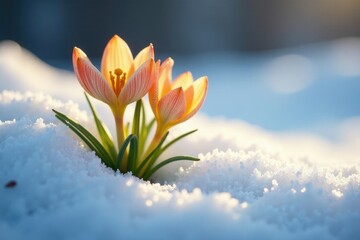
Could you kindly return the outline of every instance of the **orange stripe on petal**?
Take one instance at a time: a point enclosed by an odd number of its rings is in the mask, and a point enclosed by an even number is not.
[[[101,71],[110,84],[111,82],[109,72],[119,68],[124,72],[128,73],[133,62],[133,57],[131,51],[126,42],[117,35],[115,35],[108,43],[104,51],[101,63]]]
[[[185,100],[185,96],[184,92],[182,88],[178,88],[171,91],[160,100],[158,104],[158,109],[159,119],[161,123],[161,124],[165,125],[169,124],[172,125],[174,121],[175,121],[181,118],[185,112],[186,103]]]
[[[88,93],[95,98],[104,102],[110,105],[116,104],[117,99],[115,94],[106,81],[102,75],[92,64],[87,58],[78,58],[77,61],[78,80],[87,93]]]
[[[119,99],[120,103],[126,105],[138,100],[145,96],[153,84],[156,67],[154,60],[151,59],[141,65],[138,69],[130,78],[126,83],[119,95]]]

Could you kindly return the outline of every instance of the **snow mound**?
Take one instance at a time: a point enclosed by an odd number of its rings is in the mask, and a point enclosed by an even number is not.
[[[237,239],[241,237],[255,239],[315,239],[321,237],[328,239],[346,239],[360,236],[359,230],[354,223],[360,221],[360,173],[358,167],[328,168],[319,168],[305,161],[289,161],[278,156],[271,156],[258,151],[244,150],[223,152],[218,150],[200,156],[201,161],[179,171],[177,180],[172,185],[163,185],[144,182],[131,176],[115,173],[101,164],[97,157],[83,146],[81,142],[63,125],[54,119],[49,107],[57,106],[68,110],[75,118],[88,119],[87,115],[74,104],[57,101],[48,96],[33,93],[3,92],[0,96],[0,108],[7,118],[16,118],[12,120],[1,119],[0,126],[0,231],[1,239],[119,239],[139,239],[145,237],[149,239]],[[3,109],[11,109],[18,114],[13,115]],[[7,185],[12,181],[16,181],[15,187]],[[31,111],[33,118],[28,116]]]
[[[22,93],[15,91],[11,91],[5,90],[0,93],[1,115],[1,119],[4,120],[19,119],[25,116],[33,120],[35,120],[40,116],[44,117],[46,120],[51,121],[55,120],[54,114],[51,114],[51,109],[56,109],[63,112],[68,115],[71,115],[75,120],[83,123],[88,122],[88,117],[85,111],[79,111],[79,105],[72,101],[68,101],[65,103],[61,101],[53,99],[50,95],[46,95],[42,93],[36,93],[29,91]]]
[[[346,121],[335,129],[337,141],[332,141],[304,133],[276,133],[267,131],[242,121],[208,117],[201,114],[173,129],[170,138],[199,127],[199,131],[175,145],[166,154],[184,154],[198,155],[201,161],[192,164],[186,162],[169,165],[157,174],[156,179],[167,184],[154,184],[137,179],[128,174],[116,173],[102,165],[93,152],[89,151],[77,137],[53,116],[53,108],[72,117],[94,132],[94,125],[74,75],[51,68],[46,65],[13,43],[1,43],[0,51],[0,239],[169,239],[360,239],[359,225],[360,221],[360,119],[356,118]],[[99,109],[104,121],[112,123],[111,115],[107,115]],[[18,71],[19,64],[23,67],[23,71]]]
[[[229,192],[237,199],[242,202],[241,206],[249,208],[247,213],[255,220],[263,220],[270,224],[282,226],[292,230],[312,228],[316,226],[327,226],[330,232],[336,235],[341,233],[348,237],[353,235],[360,236],[360,232],[350,222],[360,222],[360,207],[359,203],[360,195],[360,166],[346,167],[320,167],[303,160],[295,160],[283,159],[279,156],[272,156],[264,154],[259,150],[255,151],[236,151],[229,150],[225,152],[214,149],[214,151],[201,156],[202,161],[195,163],[187,169],[180,169],[177,187],[189,190],[200,187],[204,193],[218,192]]]

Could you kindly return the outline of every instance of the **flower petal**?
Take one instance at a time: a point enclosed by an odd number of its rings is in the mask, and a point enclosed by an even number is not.
[[[115,94],[103,76],[93,65],[88,58],[84,58],[80,57],[81,58],[77,58],[76,64],[75,71],[77,75],[79,82],[85,90],[88,93],[95,98],[104,102],[112,106],[112,105],[116,104],[117,99]]]
[[[119,95],[119,99],[120,103],[126,105],[138,100],[145,96],[153,84],[156,71],[156,66],[154,61],[155,60],[151,59],[141,65],[125,84],[124,88],[122,90]]]
[[[171,89],[172,70],[174,63],[173,59],[171,58],[167,58],[161,65],[160,69],[160,73],[158,81],[158,99],[160,99],[168,93]]]
[[[78,58],[84,58],[88,59],[87,55],[83,52],[80,48],[74,47],[72,57],[73,67],[76,74],[78,76],[77,62]]]
[[[158,82],[160,67],[160,60],[158,60],[155,65],[156,71],[155,69],[156,74],[154,76],[153,80],[153,84],[149,90],[149,102],[153,112],[156,118],[157,118],[157,104],[159,100],[158,95]]]
[[[159,101],[158,106],[158,112],[159,116],[160,124],[166,125],[171,124],[169,125],[173,125],[173,122],[181,118],[185,112],[186,103],[185,100],[185,96],[184,92],[181,87],[176,89],[172,90]]]
[[[191,108],[193,103],[194,93],[194,86],[192,85],[185,90],[186,106],[186,112],[189,112]]]
[[[159,100],[171,90],[171,85],[172,69],[174,62],[171,58],[167,58],[160,66],[160,60],[156,61],[158,75],[157,76],[154,80],[153,86],[150,88],[149,93],[149,101],[154,114],[157,119],[158,117],[157,104]]]
[[[191,73],[191,72],[187,71],[189,72],[185,72],[177,77],[172,84],[172,89],[179,88],[177,87],[181,87],[185,90],[184,91],[193,84],[193,77]]]
[[[105,48],[102,59],[101,64],[101,71],[110,84],[111,83],[110,76],[109,72],[119,68],[124,72],[128,73],[133,62],[133,57],[131,51],[126,42],[117,35],[113,35],[115,36],[110,40]]]
[[[186,104],[186,112],[188,112],[192,105],[194,93],[193,81],[193,77],[191,73],[192,72],[187,71],[177,77],[172,84],[172,89],[180,87],[182,87],[185,92]]]
[[[140,67],[143,63],[152,58],[153,59],[155,59],[154,52],[154,48],[152,44],[149,45],[149,46],[141,50],[137,55],[134,60],[134,69],[136,69]]]
[[[143,63],[152,58],[153,59],[155,59],[154,54],[154,48],[152,44],[149,45],[149,46],[143,49],[139,52],[135,58],[133,63],[131,67],[128,72],[128,78],[130,78],[130,77]]]
[[[208,85],[208,78],[205,76],[196,80],[193,85],[194,90],[193,88],[194,93],[192,101],[191,107],[186,109],[186,112],[183,117],[176,122],[176,124],[185,121],[191,117],[198,112],[204,101],[207,93]]]

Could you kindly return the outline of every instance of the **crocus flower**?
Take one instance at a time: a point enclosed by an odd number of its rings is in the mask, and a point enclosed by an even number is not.
[[[170,127],[185,121],[198,112],[204,101],[207,92],[208,84],[208,80],[206,76],[200,77],[195,82],[191,73],[192,72],[186,72],[177,77],[173,82],[172,79],[172,69],[174,62],[170,57],[161,64],[158,81],[155,81],[149,92],[149,98],[151,107],[157,121],[157,129],[154,141],[157,143]]]
[[[81,85],[89,95],[109,105],[114,115],[117,130],[118,144],[120,146],[124,140],[123,120],[123,116],[127,105],[142,98],[149,90],[157,76],[156,72],[157,68],[154,61],[154,52],[152,44],[140,51],[134,59],[130,49],[125,41],[118,36],[116,34],[108,43],[104,51],[101,63],[101,72],[92,64],[84,52],[79,48],[75,47],[73,51],[73,58],[72,56],[74,70]]]

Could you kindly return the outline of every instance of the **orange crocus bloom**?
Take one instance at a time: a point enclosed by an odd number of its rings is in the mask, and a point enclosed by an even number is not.
[[[124,113],[127,105],[142,98],[149,90],[158,74],[156,65],[154,61],[154,50],[152,44],[140,51],[134,59],[130,49],[125,41],[118,36],[116,34],[108,43],[104,51],[101,63],[101,72],[92,64],[84,52],[80,48],[74,47],[72,59],[74,70],[81,85],[89,95],[108,104],[112,111],[115,119],[118,139],[118,145],[120,146],[124,140],[123,119]]]
[[[149,101],[157,122],[157,129],[154,141],[157,143],[170,127],[185,121],[198,112],[205,99],[208,87],[208,80],[206,76],[200,77],[195,82],[191,73],[192,72],[186,72],[177,77],[173,82],[172,79],[172,69],[174,62],[170,57],[161,64],[158,81],[155,81],[149,92]],[[158,61],[156,65],[160,65]]]

